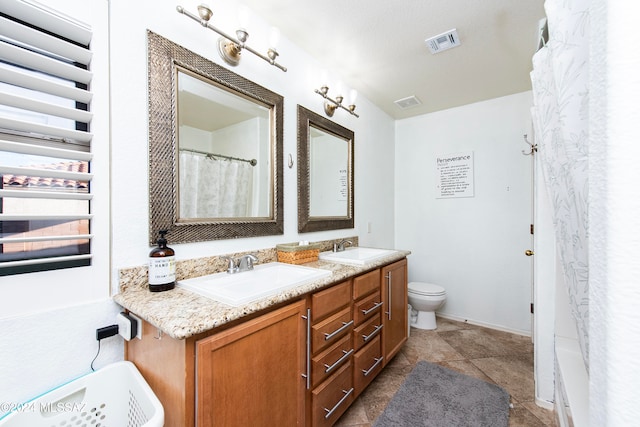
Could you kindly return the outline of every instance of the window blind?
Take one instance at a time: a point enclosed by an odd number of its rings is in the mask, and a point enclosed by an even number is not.
[[[91,265],[91,187],[92,135],[90,131],[92,116],[90,109],[92,97],[90,89],[92,77],[90,67],[92,56],[90,48],[91,29],[38,3],[22,0],[3,0],[0,6],[0,176],[0,275],[5,275]]]

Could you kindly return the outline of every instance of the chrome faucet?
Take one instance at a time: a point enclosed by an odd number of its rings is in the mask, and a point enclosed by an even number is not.
[[[228,260],[229,264],[227,270],[227,274],[234,274],[240,272],[253,270],[254,264],[258,259],[255,255],[251,254],[246,254],[236,260],[228,256],[221,256],[222,259]]]
[[[221,256],[222,259],[228,260],[229,264],[228,265],[227,273],[229,274],[233,274],[238,272],[239,271],[237,263],[234,259],[228,256]]]
[[[333,246],[333,252],[340,252],[345,250],[345,249],[344,245],[347,244],[352,245],[353,243],[352,241],[345,239],[344,239],[338,243],[334,243]]]
[[[253,264],[253,263],[258,261],[258,259],[255,255],[251,254],[249,254],[242,256],[239,260],[238,267],[238,271],[243,272],[241,271],[246,271],[253,270],[254,265]]]

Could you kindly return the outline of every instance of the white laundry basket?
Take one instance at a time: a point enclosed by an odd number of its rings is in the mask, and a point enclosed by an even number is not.
[[[161,427],[164,423],[164,411],[160,402],[133,363],[126,361],[114,363],[57,388],[28,402],[17,406],[13,411],[0,420],[0,427],[66,427],[70,426],[85,427]]]

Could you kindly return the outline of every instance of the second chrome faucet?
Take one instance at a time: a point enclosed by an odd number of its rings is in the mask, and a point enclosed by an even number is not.
[[[347,244],[351,245],[354,243],[350,240],[344,239],[338,243],[334,243],[333,246],[333,252],[341,252],[345,250],[345,246],[343,245]]]

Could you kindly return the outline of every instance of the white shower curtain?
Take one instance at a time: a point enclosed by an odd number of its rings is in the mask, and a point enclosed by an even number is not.
[[[549,42],[534,55],[531,75],[534,104],[532,115],[535,137],[542,166],[546,186],[550,195],[553,211],[556,239],[570,302],[571,313],[575,321],[584,362],[588,369],[589,339],[588,335],[589,319],[588,277],[588,124],[589,78],[588,74],[589,26],[589,0],[546,0],[545,5],[549,30]]]
[[[179,190],[180,210],[180,218],[217,218],[246,217],[250,215],[251,209],[250,203],[251,199],[250,194],[252,175],[252,166],[247,162],[235,160],[211,158],[201,154],[182,151],[180,155],[180,186]]]

